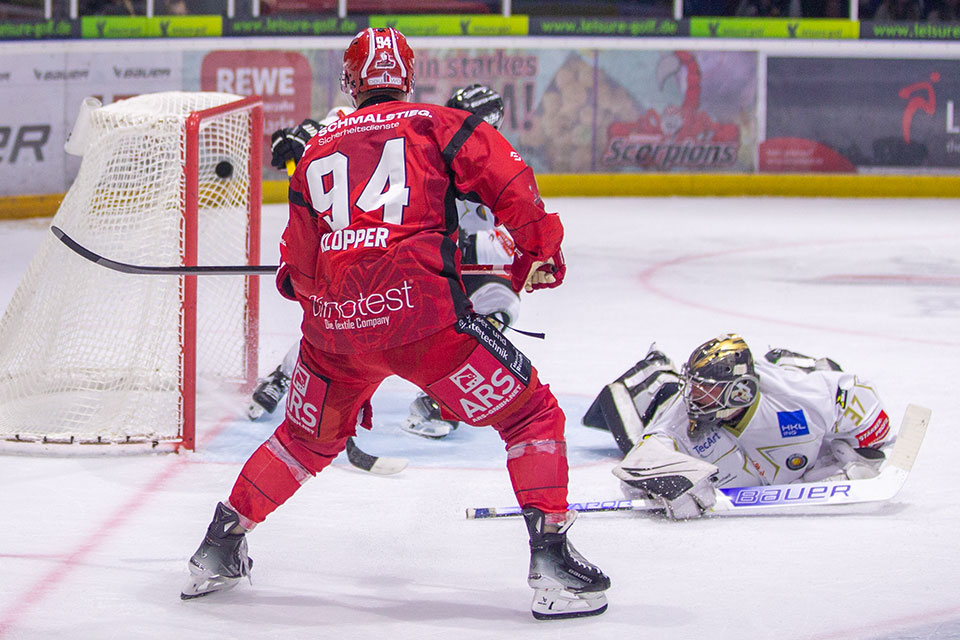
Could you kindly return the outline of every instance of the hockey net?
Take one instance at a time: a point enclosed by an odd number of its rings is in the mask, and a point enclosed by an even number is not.
[[[77,256],[49,234],[31,261],[0,322],[0,444],[7,451],[24,443],[169,445],[192,449],[195,445],[197,384],[252,386],[257,373],[257,277],[223,276],[130,275],[111,271]],[[139,96],[91,110],[87,123],[81,167],[53,221],[82,244],[116,260],[147,265],[219,265],[258,264],[261,190],[262,105],[259,99],[214,93],[166,92]]]

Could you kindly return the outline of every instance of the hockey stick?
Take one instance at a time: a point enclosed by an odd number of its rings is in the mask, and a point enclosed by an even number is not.
[[[363,451],[357,446],[353,437],[347,439],[346,446],[346,450],[348,461],[355,467],[365,471],[380,475],[392,475],[400,472],[407,466],[408,462],[406,459],[381,456],[374,456]]]
[[[279,265],[238,265],[216,266],[157,266],[135,265],[112,260],[96,253],[78,243],[61,229],[55,225],[50,227],[54,235],[70,249],[85,259],[112,270],[123,273],[139,275],[263,275],[275,274]],[[508,267],[503,265],[462,265],[461,273],[465,275],[488,274],[509,277]]]
[[[750,515],[787,507],[803,507],[888,501],[899,492],[911,470],[926,432],[931,413],[930,409],[911,404],[907,408],[892,451],[880,473],[876,477],[858,480],[817,482],[716,489],[716,505],[707,511],[707,515]],[[612,500],[569,504],[568,509],[584,512],[649,511],[664,509],[658,500],[642,499],[638,500]],[[496,518],[521,515],[521,507],[498,507],[494,508],[467,508],[466,519]]]

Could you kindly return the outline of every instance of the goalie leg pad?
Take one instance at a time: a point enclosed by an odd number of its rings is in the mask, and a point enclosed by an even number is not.
[[[625,455],[641,439],[644,428],[644,424],[638,414],[628,391],[624,384],[620,382],[615,382],[603,388],[582,419],[583,425],[609,430],[614,437],[618,446]]]

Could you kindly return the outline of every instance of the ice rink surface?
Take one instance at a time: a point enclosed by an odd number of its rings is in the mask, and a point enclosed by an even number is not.
[[[244,460],[279,423],[280,413],[252,424],[242,416],[245,399],[205,392],[200,399],[203,415],[197,453],[111,457],[0,455],[0,637],[13,639],[258,638],[638,638],[654,640],[773,638],[780,640],[891,640],[960,638],[960,472],[957,461],[960,369],[960,206],[957,200],[698,199],[549,199],[565,221],[568,275],[562,288],[525,295],[518,328],[547,332],[546,341],[510,334],[551,385],[567,415],[572,501],[619,498],[619,486],[610,471],[619,454],[611,435],[582,426],[579,420],[597,392],[643,356],[652,341],[677,362],[704,340],[726,331],[742,333],[758,357],[774,345],[832,359],[874,381],[896,428],[908,402],[932,408],[932,421],[916,464],[902,492],[889,503],[824,509],[816,514],[715,518],[676,523],[636,514],[586,514],[572,527],[571,541],[612,577],[608,612],[597,618],[537,623],[531,616],[526,529],[518,518],[468,522],[465,507],[513,505],[502,445],[493,430],[462,427],[444,441],[428,441],[398,431],[414,390],[402,381],[389,379],[375,398],[374,430],[360,434],[357,443],[374,454],[409,457],[410,467],[392,478],[365,474],[339,459],[248,536],[254,583],[189,603],[179,600],[188,558],[198,546],[217,501],[226,497]],[[50,220],[0,221],[0,304],[8,301]],[[298,334],[298,307],[278,297],[269,279],[263,289],[261,373],[272,370]],[[265,208],[264,262],[274,261],[286,208]]]

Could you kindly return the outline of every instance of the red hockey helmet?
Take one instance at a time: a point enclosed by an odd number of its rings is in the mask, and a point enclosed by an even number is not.
[[[392,28],[367,28],[356,35],[344,52],[341,80],[341,90],[355,98],[358,94],[377,89],[389,89],[410,93],[414,87],[414,54],[402,33]]]

